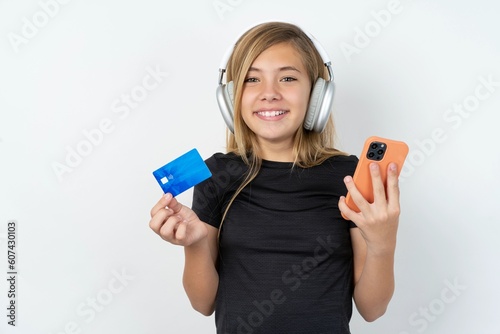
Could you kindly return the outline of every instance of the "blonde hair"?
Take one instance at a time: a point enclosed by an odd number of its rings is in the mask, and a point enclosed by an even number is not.
[[[244,81],[248,71],[254,61],[263,51],[276,44],[287,43],[293,47],[300,54],[312,85],[311,90],[318,77],[328,80],[328,72],[319,53],[310,39],[300,28],[292,24],[280,22],[270,22],[255,26],[242,35],[237,42],[227,64],[227,82],[233,81],[234,87],[234,134],[228,131],[226,138],[227,152],[239,155],[249,168],[245,178],[231,199],[224,212],[219,230],[219,236],[225,218],[231,205],[240,192],[257,176],[262,164],[261,152],[255,135],[245,123],[241,114],[241,101]],[[332,117],[330,116],[323,132],[319,133],[307,130],[300,126],[294,138],[293,151],[294,157],[293,166],[308,168],[318,165],[330,157],[346,154],[334,148],[334,126]]]

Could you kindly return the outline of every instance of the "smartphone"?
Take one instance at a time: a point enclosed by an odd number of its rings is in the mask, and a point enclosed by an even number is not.
[[[404,142],[373,136],[366,139],[359,161],[353,176],[353,181],[357,188],[363,196],[369,203],[373,203],[374,199],[373,189],[369,166],[373,162],[377,163],[380,167],[380,171],[383,183],[386,185],[388,165],[392,162],[396,163],[398,167],[398,175],[399,175],[409,150],[408,145]],[[358,212],[360,211],[354,202],[349,192],[346,197],[346,203],[353,211]],[[346,219],[345,215],[341,215]]]

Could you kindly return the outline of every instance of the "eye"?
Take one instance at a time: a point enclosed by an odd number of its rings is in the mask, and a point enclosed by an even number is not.
[[[253,83],[258,82],[258,79],[254,77],[247,77],[244,81],[245,83],[249,82],[247,83]]]
[[[285,77],[280,80],[284,82],[289,82],[296,81],[297,79],[293,77]]]

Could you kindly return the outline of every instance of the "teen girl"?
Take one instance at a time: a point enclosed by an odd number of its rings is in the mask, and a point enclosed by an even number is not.
[[[394,291],[393,266],[399,215],[399,195],[396,164],[389,164],[387,184],[382,183],[377,163],[370,167],[375,196],[374,203],[368,203],[357,190],[351,179],[358,159],[335,149],[333,141],[334,125],[329,113],[322,124],[313,124],[318,116],[311,117],[323,97],[317,97],[317,83],[328,86],[330,74],[321,53],[311,38],[298,27],[285,23],[272,22],[258,25],[246,32],[237,42],[227,64],[227,85],[221,85],[229,99],[229,116],[234,118],[227,141],[227,153],[217,153],[205,161],[214,176],[195,187],[192,210],[181,204],[167,192],[152,209],[150,225],[153,231],[172,244],[185,246],[184,288],[194,309],[205,315],[215,314],[217,333],[348,333],[353,299],[360,314],[369,322],[384,314]],[[362,212],[356,213],[346,206],[344,196],[348,190]],[[342,219],[341,212],[351,220]]]

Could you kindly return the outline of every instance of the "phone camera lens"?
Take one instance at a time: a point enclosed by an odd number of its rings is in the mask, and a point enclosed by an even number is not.
[[[376,149],[378,147],[377,143],[372,143],[371,146],[372,149]]]
[[[385,152],[381,149],[380,149],[376,152],[380,155],[381,155]]]
[[[368,155],[369,158],[373,158],[375,154],[373,152],[369,152]]]

